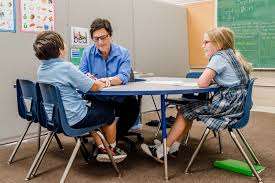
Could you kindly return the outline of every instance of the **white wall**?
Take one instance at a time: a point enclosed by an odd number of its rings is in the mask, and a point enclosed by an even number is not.
[[[187,45],[188,45],[187,30],[187,14],[185,8],[165,3],[161,3],[157,1],[139,0],[134,0],[134,25],[135,57],[135,69],[139,71],[148,72],[152,72],[159,76],[184,76],[189,69]]]
[[[161,1],[169,3],[178,5],[182,5],[187,4],[200,2],[204,1],[208,1],[206,0],[158,0]]]
[[[0,32],[0,50],[1,56],[0,79],[1,86],[0,95],[0,138],[0,144],[10,140],[10,139],[18,136],[22,131],[25,125],[25,121],[20,119],[17,113],[16,97],[16,93],[13,87],[15,83],[16,78],[23,78],[33,80],[35,80],[36,76],[36,71],[39,64],[38,60],[34,56],[32,48],[32,44],[36,34],[29,33],[25,33],[19,32],[19,22],[19,18],[17,18],[17,30],[18,32],[14,33],[4,32]],[[56,30],[59,32],[66,32],[66,20],[64,14],[66,13],[65,6],[65,0],[58,0],[56,6],[59,9],[56,12]],[[19,0],[17,0],[17,17],[19,16]],[[33,133],[34,129],[31,130]]]

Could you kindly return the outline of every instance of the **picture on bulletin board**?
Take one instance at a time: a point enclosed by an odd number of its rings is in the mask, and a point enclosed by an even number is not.
[[[74,65],[79,66],[82,56],[84,49],[85,48],[71,48],[71,52],[70,57],[71,57],[71,61]]]
[[[0,0],[0,31],[3,32],[16,32],[16,11],[15,0]]]
[[[89,45],[90,41],[89,36],[89,32],[88,28],[75,27],[71,27],[71,45],[77,47],[85,47]]]
[[[52,31],[55,30],[55,0],[21,0],[20,3],[20,14],[21,28],[21,32],[38,32],[50,30]]]

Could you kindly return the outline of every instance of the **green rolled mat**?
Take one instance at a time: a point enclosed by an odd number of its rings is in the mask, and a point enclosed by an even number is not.
[[[218,160],[214,162],[214,167],[217,168],[222,169],[233,172],[241,174],[248,176],[254,176],[252,171],[247,163],[242,161],[230,159],[226,159],[228,160]],[[258,173],[260,173],[266,168],[260,165],[254,165],[255,168]]]

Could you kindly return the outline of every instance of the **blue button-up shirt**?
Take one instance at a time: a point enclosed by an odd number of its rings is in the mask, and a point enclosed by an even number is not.
[[[55,85],[59,88],[65,111],[68,122],[71,127],[80,121],[86,116],[87,112],[86,102],[82,99],[80,94],[75,90],[78,89],[83,92],[89,91],[94,83],[94,81],[89,78],[77,69],[74,65],[59,58],[55,58],[57,59],[44,60],[40,66],[37,72],[39,82],[49,83]],[[46,106],[47,115],[52,116],[52,107]]]
[[[107,60],[104,60],[101,53],[100,52],[96,47],[94,44],[84,49],[82,58],[80,64],[79,69],[85,74],[89,72],[93,75],[98,78],[109,77],[115,77],[113,76],[119,77],[122,82],[122,84],[124,84],[128,83],[130,77],[131,69],[131,64],[130,57],[129,53],[127,49],[121,46],[112,43],[111,46],[110,52],[108,57]]]

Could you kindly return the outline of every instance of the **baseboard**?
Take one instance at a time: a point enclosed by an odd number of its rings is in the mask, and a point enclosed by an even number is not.
[[[271,106],[253,106],[251,110],[251,111],[258,112],[265,112],[275,114],[275,107]]]

